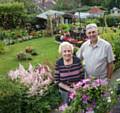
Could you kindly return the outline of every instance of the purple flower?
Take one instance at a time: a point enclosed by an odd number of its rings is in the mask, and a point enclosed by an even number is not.
[[[86,109],[86,113],[94,113],[93,108],[91,107],[87,107]]]
[[[83,103],[88,103],[89,97],[88,95],[83,95],[82,97]]]
[[[81,82],[76,83],[74,86],[75,89],[78,89],[82,87],[83,83],[84,82],[79,81]]]

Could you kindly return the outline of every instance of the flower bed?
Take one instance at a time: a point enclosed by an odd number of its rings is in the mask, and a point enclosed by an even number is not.
[[[111,109],[111,105],[112,107],[114,103],[115,105],[116,99],[116,94],[113,89],[109,88],[108,86],[108,82],[105,80],[99,79],[93,80],[95,79],[86,79],[82,81],[77,83],[74,87],[76,88],[77,92],[76,96],[74,93],[69,94],[72,101],[71,104],[63,113],[106,113],[110,111]]]
[[[20,64],[18,68],[15,70],[11,70],[8,75],[9,78],[7,82],[4,82],[4,80],[0,80],[0,113],[40,113],[49,113],[55,108],[58,106],[61,100],[60,98],[58,89],[55,84],[53,84],[51,77],[51,72],[48,66],[44,65],[40,65],[40,64],[34,67],[30,64],[28,69],[27,70]]]

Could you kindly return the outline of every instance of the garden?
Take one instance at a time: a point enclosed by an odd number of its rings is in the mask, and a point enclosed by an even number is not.
[[[54,74],[54,65],[56,60],[59,56],[58,55],[58,43],[56,43],[54,38],[50,37],[41,37],[39,38],[31,39],[27,41],[20,42],[10,45],[4,45],[4,52],[1,48],[2,51],[0,55],[0,77],[0,96],[1,94],[0,101],[0,109],[2,113],[35,113],[49,113],[54,109],[58,107],[61,102],[59,92],[56,85],[54,84],[52,79],[51,79]],[[96,95],[97,100],[99,96],[103,97],[103,90],[106,96],[107,94],[107,99],[105,96],[105,99],[98,101],[101,103],[100,105],[96,103],[98,106],[101,106],[98,113],[101,113],[101,107],[106,106],[108,112],[112,105],[116,103],[115,96],[117,99],[115,91],[114,93],[115,87],[114,89],[110,89],[105,85],[103,83],[103,86],[98,86],[101,84],[99,84],[96,89],[92,88],[95,90],[93,93],[91,88],[87,91],[85,92],[90,92],[87,94],[92,96],[91,99],[93,98],[93,94],[97,94]],[[119,68],[120,64],[119,60],[120,56],[119,49],[119,44],[120,42],[118,36],[119,38],[119,29],[116,34],[109,29],[108,30],[109,34],[106,32],[103,33],[102,36],[107,38],[112,45],[113,47],[114,53],[116,53],[115,69]],[[78,90],[78,94],[70,105],[72,106],[65,111],[63,112],[68,113],[68,112],[72,113],[76,112],[76,110],[81,110],[83,109],[78,107],[85,107],[86,105],[87,104],[83,104],[83,106],[78,106],[80,105],[82,100],[80,101],[76,101],[82,96],[81,93],[84,94],[82,89]],[[47,76],[44,78],[40,78],[44,75]],[[48,70],[45,66],[49,66]],[[107,103],[107,101],[110,101],[110,104]],[[92,83],[89,80],[88,83]],[[41,83],[45,84],[43,85],[39,84]],[[93,104],[91,104],[86,106],[89,106]],[[84,98],[87,99],[87,97]],[[33,55],[31,54],[34,53]],[[113,92],[112,94],[110,93]]]
[[[31,23],[30,25],[36,24],[34,14],[30,14],[30,6],[26,8],[23,3],[16,2],[14,3],[0,4],[0,113],[53,113],[53,110],[58,108],[61,103],[61,99],[58,88],[54,83],[53,76],[54,78],[54,72],[55,64],[56,60],[60,57],[58,54],[58,49],[59,43],[56,43],[55,38],[57,34],[50,35],[48,29],[40,30],[36,30],[27,24],[25,23]],[[113,85],[108,85],[106,81],[99,79],[96,80],[93,78],[89,79],[86,79],[81,82],[79,82],[74,86],[77,91],[77,95],[71,92],[70,97],[71,101],[70,106],[62,113],[109,113],[112,107],[118,102],[119,92],[117,92],[117,87],[119,83],[120,85],[120,80],[116,81]],[[114,54],[115,54],[114,71],[120,68],[120,29],[116,28],[114,31],[111,26],[115,22],[119,20],[119,18],[114,18],[115,21],[113,22],[110,16],[107,21],[109,27],[104,27],[102,22],[103,18],[90,19],[86,20],[81,20],[81,25],[78,20],[75,25],[69,24],[60,24],[56,29],[60,30],[60,29],[66,32],[73,27],[79,27],[88,23],[93,22],[97,23],[99,25],[99,29],[101,37],[110,42],[113,48]],[[76,48],[75,51],[81,46],[81,42],[80,44],[74,44]]]

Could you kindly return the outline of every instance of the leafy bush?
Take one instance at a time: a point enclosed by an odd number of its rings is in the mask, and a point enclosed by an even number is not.
[[[54,84],[51,84],[48,89],[46,93],[42,96],[35,96],[29,97],[25,95],[21,96],[23,97],[22,100],[21,109],[21,113],[49,113],[55,108],[57,108],[61,101],[61,100],[58,89]]]
[[[97,19],[89,19],[85,20],[85,23],[86,25],[92,23],[97,23],[95,24],[99,25],[99,20]]]
[[[103,38],[111,43],[113,50],[113,51],[115,55],[115,69],[118,69],[120,66],[120,50],[119,52],[120,48],[120,45],[119,47],[120,43],[119,33],[117,30],[117,33],[113,33],[111,30],[107,30],[107,32],[104,32],[102,35]]]
[[[30,63],[28,70],[25,70],[23,66],[21,65],[19,65],[19,68],[15,70],[11,70],[8,75],[12,81],[16,82],[20,82],[22,84],[26,87],[27,87],[25,91],[24,92],[21,96],[20,113],[49,113],[53,108],[57,107],[60,102],[61,99],[60,98],[58,89],[55,84],[52,83],[53,78],[52,80],[51,77],[52,79],[51,71],[48,66],[44,65],[37,65],[34,69]]]
[[[19,52],[17,55],[17,59],[20,60],[32,60],[32,58],[31,54],[29,54],[25,52]]]
[[[120,17],[118,16],[114,16],[106,15],[106,21],[108,26],[110,27],[114,26],[118,26],[118,23],[120,23]],[[101,17],[98,19],[99,21],[100,26],[105,26],[105,21],[104,23],[105,19],[102,17]]]
[[[22,14],[25,13],[25,8],[23,3],[15,2],[11,3],[6,3],[0,4],[0,15],[1,19],[0,17],[0,23],[2,27],[6,29],[13,28],[15,28],[18,24],[19,26],[22,25],[22,21],[23,19]]]
[[[120,38],[118,36],[117,38],[115,37],[116,38],[112,41],[113,49],[115,56],[115,61],[116,59],[115,63],[115,67],[116,69],[120,68]]]
[[[23,87],[18,84],[12,82],[8,79],[0,77],[0,113],[21,113],[21,105],[20,107],[21,103],[21,100],[22,94],[24,91],[24,87]]]
[[[67,24],[60,24],[58,27],[58,29],[66,31],[70,30],[69,29],[69,25]]]
[[[6,32],[2,32],[1,30],[0,35],[0,40],[4,40],[2,39],[8,38],[5,33]]]
[[[43,96],[36,96],[28,97],[26,93],[26,89],[25,87],[20,85],[17,81],[15,82],[11,82],[9,79],[3,78],[0,77],[0,113],[50,113],[50,112],[53,108],[57,107],[60,102],[61,99],[60,98],[58,88],[53,84],[50,85],[48,89],[44,94]]]

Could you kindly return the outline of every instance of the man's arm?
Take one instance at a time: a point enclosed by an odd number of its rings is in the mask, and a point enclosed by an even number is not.
[[[111,79],[112,78],[113,68],[113,62],[109,63],[107,65],[107,75],[108,79]]]

